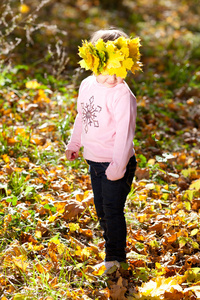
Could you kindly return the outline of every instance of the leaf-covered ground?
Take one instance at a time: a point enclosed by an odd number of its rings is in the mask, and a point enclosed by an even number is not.
[[[194,0],[189,7],[186,1],[171,1],[125,1],[130,13],[128,21],[114,11],[105,13],[103,19],[97,10],[88,12],[88,18],[94,22],[94,27],[112,25],[128,28],[130,22],[142,39],[142,58],[145,70],[134,78],[130,76],[126,79],[137,97],[138,113],[135,143],[138,165],[136,175],[125,208],[128,235],[127,240],[127,252],[128,262],[118,270],[113,268],[107,276],[102,275],[102,270],[96,273],[93,267],[104,259],[104,243],[93,204],[93,198],[87,166],[82,157],[71,163],[67,162],[64,155],[65,145],[70,135],[76,113],[77,88],[79,79],[58,80],[51,76],[43,76],[26,65],[3,66],[0,81],[0,205],[0,288],[1,300],[11,299],[15,300],[94,299],[146,300],[171,299],[179,300],[200,299],[200,188],[199,145],[200,85],[199,44],[200,38],[198,16]]]

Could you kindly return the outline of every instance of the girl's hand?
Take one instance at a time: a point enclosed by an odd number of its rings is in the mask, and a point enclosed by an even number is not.
[[[67,159],[71,161],[73,161],[73,160],[78,158],[78,152],[76,152],[72,150],[66,150],[65,154]]]

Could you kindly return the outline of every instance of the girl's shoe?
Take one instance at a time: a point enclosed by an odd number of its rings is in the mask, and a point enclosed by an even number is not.
[[[120,268],[120,263],[117,261],[103,261],[103,262],[94,266],[95,271],[93,272],[97,273],[101,268],[103,272],[103,273],[100,274],[103,275],[109,272],[110,269],[111,271],[111,268],[115,266],[117,268],[115,269]]]

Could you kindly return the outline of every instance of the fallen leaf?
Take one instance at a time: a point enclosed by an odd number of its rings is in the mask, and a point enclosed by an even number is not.
[[[120,276],[117,282],[117,284],[115,284],[111,285],[109,289],[110,289],[110,295],[112,300],[126,300],[127,298],[126,299],[125,294],[127,290],[127,289],[123,284],[123,278]]]
[[[16,266],[24,272],[25,272],[29,264],[30,263],[26,262],[26,258],[27,260],[26,256],[20,255],[22,256],[15,257],[14,256],[13,261],[15,265]]]
[[[137,167],[135,174],[138,180],[147,179],[149,179],[150,175],[150,172],[148,168],[141,168]]]
[[[80,233],[87,237],[91,239],[93,236],[93,232],[89,229],[80,229]]]
[[[200,179],[193,181],[191,185],[190,184],[189,189],[192,189],[190,190],[195,189],[197,191],[199,191],[200,189]]]
[[[103,265],[98,269],[93,271],[92,274],[95,275],[99,276],[103,275],[106,269],[105,265]]]
[[[32,135],[30,141],[31,143],[38,146],[39,145],[43,146],[46,142],[46,138],[44,137],[39,136],[35,135]]]
[[[80,202],[79,202],[75,200],[71,199],[72,200],[68,200],[65,206],[65,212],[64,212],[62,217],[66,220],[70,220],[75,218],[76,217],[80,216],[84,211],[85,209]]]

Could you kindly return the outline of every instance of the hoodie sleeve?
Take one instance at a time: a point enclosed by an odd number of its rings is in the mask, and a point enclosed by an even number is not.
[[[118,95],[117,99],[114,103],[113,108],[116,125],[116,132],[114,146],[113,158],[106,171],[107,178],[110,180],[117,180],[123,177],[125,173],[127,164],[130,158],[134,154],[133,145],[133,140],[135,132],[136,114],[136,100],[133,94],[128,91],[122,95]]]
[[[77,110],[78,112],[75,120],[73,129],[71,137],[67,145],[67,150],[73,150],[74,152],[78,152],[81,146],[81,142],[82,128],[82,117],[81,108],[79,103],[79,99],[78,98],[77,105]]]

